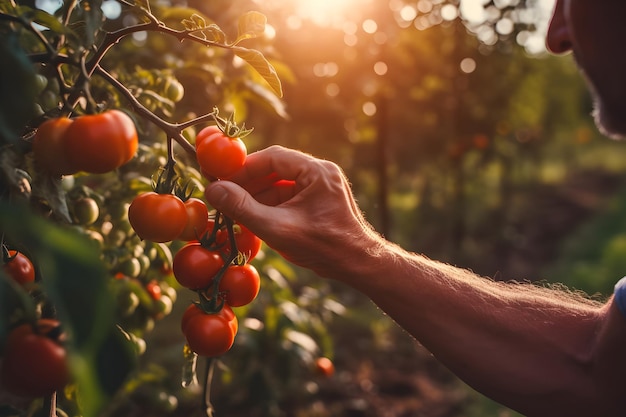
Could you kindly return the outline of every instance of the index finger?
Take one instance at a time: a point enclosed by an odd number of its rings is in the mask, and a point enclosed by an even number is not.
[[[239,184],[247,189],[248,183],[251,187],[258,188],[262,188],[281,180],[286,180],[295,181],[303,172],[305,168],[314,158],[307,154],[280,146],[275,145],[265,149],[249,154],[246,159],[244,167],[228,179]]]

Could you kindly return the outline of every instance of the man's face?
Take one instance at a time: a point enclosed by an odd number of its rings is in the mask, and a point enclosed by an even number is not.
[[[626,138],[626,0],[557,0],[546,41],[548,48],[555,53],[573,52],[576,61],[587,79],[595,104],[594,115],[599,128],[608,136]]]

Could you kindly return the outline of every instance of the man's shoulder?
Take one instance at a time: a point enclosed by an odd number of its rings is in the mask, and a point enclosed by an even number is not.
[[[614,301],[621,313],[626,317],[626,275],[616,283],[614,290]]]

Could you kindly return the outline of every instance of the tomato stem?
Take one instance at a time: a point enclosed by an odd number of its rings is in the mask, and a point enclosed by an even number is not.
[[[50,417],[56,417],[57,415],[57,399],[56,392],[54,392],[49,396],[45,396],[43,406],[44,410],[47,410],[47,415]]]
[[[207,358],[207,363],[205,369],[204,387],[203,396],[203,406],[207,417],[213,417],[215,411],[210,399],[211,395],[211,387],[215,368],[216,358]]]

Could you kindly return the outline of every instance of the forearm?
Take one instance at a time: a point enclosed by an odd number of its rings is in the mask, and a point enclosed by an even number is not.
[[[589,375],[589,369],[592,365],[596,336],[606,308],[562,292],[529,285],[500,283],[476,276],[468,271],[432,261],[420,256],[407,253],[396,247],[378,242],[368,256],[362,256],[360,262],[347,263],[331,272],[331,278],[341,279],[367,295],[384,311],[415,337],[443,363],[473,387],[494,399],[529,415],[595,415],[583,405],[596,406],[597,385]],[[573,405],[573,411],[565,413],[565,405]]]

